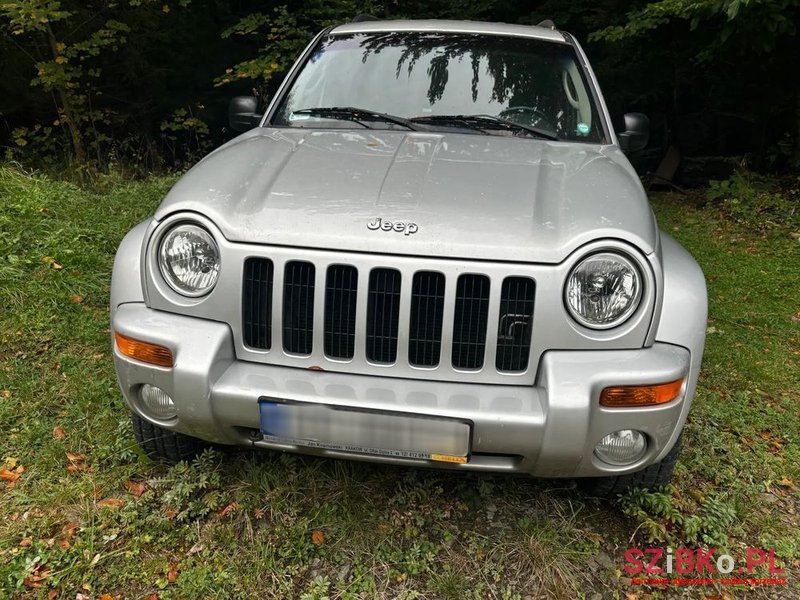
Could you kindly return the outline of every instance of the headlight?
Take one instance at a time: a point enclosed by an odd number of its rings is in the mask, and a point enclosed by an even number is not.
[[[642,295],[642,281],[636,266],[628,259],[619,254],[609,253],[600,253],[589,256],[576,265],[568,278],[565,289],[565,300],[572,317],[582,325],[596,329],[607,329],[620,325],[636,311]]]
[[[173,228],[162,238],[159,254],[159,264],[162,275],[167,282],[176,292],[189,297],[197,297],[208,293],[217,282],[220,268],[220,257],[218,247],[211,235],[204,229],[196,225],[184,224]]]

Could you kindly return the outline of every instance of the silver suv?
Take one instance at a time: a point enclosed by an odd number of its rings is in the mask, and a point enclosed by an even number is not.
[[[255,98],[237,97],[230,105],[231,127],[245,132],[204,158],[173,187],[152,218],[131,230],[119,247],[113,273],[111,308],[115,368],[139,443],[150,456],[172,461],[190,458],[207,442],[398,464],[583,478],[594,494],[605,495],[665,483],[671,475],[700,369],[706,325],[706,286],[694,258],[658,228],[640,181],[623,153],[646,145],[648,121],[641,113],[625,114],[625,131],[616,134],[585,52],[571,35],[553,28],[445,21],[369,21],[325,29],[305,49],[264,112]]]

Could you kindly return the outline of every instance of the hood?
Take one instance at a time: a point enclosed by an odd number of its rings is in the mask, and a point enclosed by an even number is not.
[[[172,189],[155,214],[158,220],[180,211],[196,211],[213,220],[228,240],[239,242],[408,255],[548,263],[559,263],[582,244],[601,238],[625,239],[649,255],[657,244],[657,227],[639,180],[621,152],[615,147],[482,135],[374,130],[353,131],[256,128],[213,152],[194,167]]]

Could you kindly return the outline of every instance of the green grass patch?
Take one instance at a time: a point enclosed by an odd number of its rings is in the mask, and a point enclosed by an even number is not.
[[[736,556],[744,546],[774,547],[793,584],[800,558],[799,445],[800,243],[791,227],[754,229],[725,218],[715,206],[692,208],[682,196],[660,195],[653,200],[662,228],[676,237],[698,258],[709,281],[710,317],[706,359],[674,485],[658,494],[632,494],[620,503],[603,504],[581,497],[569,483],[398,468],[249,451],[207,452],[198,461],[169,469],[146,461],[136,449],[111,365],[107,306],[111,265],[116,246],[131,226],[150,215],[175,179],[158,177],[136,183],[109,177],[90,190],[0,166],[0,467],[17,481],[0,480],[0,597],[100,598],[104,594],[127,598],[342,598],[569,598],[638,593],[621,571],[628,545],[703,544],[731,548]],[[672,590],[650,590],[658,598]]]

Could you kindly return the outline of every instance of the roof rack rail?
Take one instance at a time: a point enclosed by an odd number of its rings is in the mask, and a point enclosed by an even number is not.
[[[549,19],[547,19],[542,21],[536,26],[546,28],[553,30],[556,30],[557,28],[553,20]]]
[[[382,20],[374,15],[366,14],[359,14],[354,17],[351,21],[351,23],[356,23],[376,21]]]

